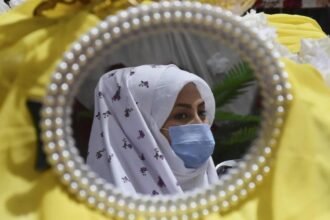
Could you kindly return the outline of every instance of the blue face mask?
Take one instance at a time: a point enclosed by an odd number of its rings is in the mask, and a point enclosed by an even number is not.
[[[186,168],[198,168],[204,164],[212,154],[214,150],[215,142],[211,131],[208,124],[190,124],[186,125],[175,126],[169,127],[169,135],[171,139],[171,146],[173,150],[183,161]]]

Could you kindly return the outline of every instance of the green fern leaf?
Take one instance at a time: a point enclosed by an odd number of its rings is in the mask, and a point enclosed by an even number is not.
[[[247,122],[252,122],[259,123],[260,121],[260,116],[252,115],[242,115],[229,112],[227,112],[223,111],[219,108],[216,109],[215,119],[221,121],[230,121]]]
[[[244,89],[250,85],[251,85],[255,78],[252,69],[246,63],[242,62],[234,66],[226,75],[223,81],[219,83],[213,88],[213,92],[215,97],[217,107],[221,107],[235,99],[240,95],[244,93]]]

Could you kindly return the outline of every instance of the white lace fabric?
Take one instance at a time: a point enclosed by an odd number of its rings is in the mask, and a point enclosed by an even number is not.
[[[283,57],[288,58],[298,63],[305,64],[309,64],[319,71],[328,86],[330,87],[330,38],[326,37],[322,39],[305,39],[301,40],[301,47],[299,53],[293,53],[287,48],[276,41],[277,34],[275,28],[269,26],[266,15],[263,13],[257,13],[253,10],[252,10],[244,16],[243,15],[243,20],[248,26],[252,27],[260,37],[266,41],[270,42],[274,45],[274,50],[279,53]]]

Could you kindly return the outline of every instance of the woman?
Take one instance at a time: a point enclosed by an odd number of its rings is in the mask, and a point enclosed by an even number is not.
[[[181,70],[174,65],[145,65],[133,68],[126,68],[112,71],[102,76],[95,91],[95,113],[89,145],[89,153],[86,162],[102,177],[119,188],[126,192],[147,194],[151,195],[180,193],[209,185],[215,183],[218,179],[213,161],[211,157],[214,147],[214,141],[210,128],[214,118],[215,108],[214,97],[207,83],[194,74]]]

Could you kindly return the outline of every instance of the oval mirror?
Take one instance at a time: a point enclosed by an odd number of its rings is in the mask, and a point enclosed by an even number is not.
[[[65,54],[53,75],[42,109],[42,124],[44,147],[50,163],[71,192],[91,206],[111,216],[135,219],[140,215],[152,218],[177,217],[197,218],[212,212],[225,211],[242,201],[263,179],[270,170],[271,161],[284,120],[286,104],[290,98],[288,82],[278,59],[279,55],[272,52],[272,45],[264,41],[238,17],[220,8],[196,2],[180,2],[174,1],[148,4],[127,9],[107,18],[80,38]],[[202,163],[182,154],[182,143],[176,145],[176,135],[188,127],[194,135],[184,136],[185,140],[198,137],[205,131],[203,150],[189,143],[189,154],[206,155]],[[185,121],[174,126],[165,126],[170,119]],[[215,140],[215,151],[208,150],[211,135]],[[177,126],[186,124],[201,125],[209,124],[210,126]],[[155,138],[157,131],[162,137]],[[185,89],[193,81],[191,88]],[[168,147],[161,146],[165,141]]]

